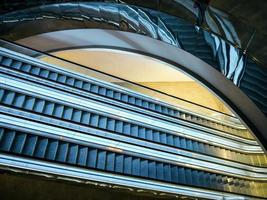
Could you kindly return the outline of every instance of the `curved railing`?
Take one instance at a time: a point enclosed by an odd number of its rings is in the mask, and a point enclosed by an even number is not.
[[[235,27],[234,23],[236,19],[232,22],[230,17],[218,10],[210,6],[206,7],[203,13],[198,5],[195,5],[194,1],[180,1],[161,1],[156,3],[152,2],[148,3],[144,1],[139,2],[126,1],[118,3],[89,2],[82,2],[54,4],[44,4],[38,7],[31,7],[40,5],[41,1],[37,1],[31,5],[26,9],[4,14],[0,17],[1,37],[12,40],[15,40],[32,35],[49,31],[70,29],[77,28],[97,28],[118,29],[124,31],[136,32],[168,43],[189,52],[203,60],[221,72],[225,77],[229,79],[236,85],[266,114],[267,107],[266,100],[267,93],[265,89],[261,87],[261,82],[266,82],[265,79],[267,72],[265,68],[255,63],[253,64],[264,76],[252,80],[253,84],[247,81],[243,81],[243,77],[247,74],[246,66],[252,62],[247,55],[249,45],[253,40],[255,32],[241,31],[249,29],[241,21],[239,26]],[[24,28],[30,23],[37,28],[28,29]],[[53,24],[49,27],[41,25],[43,23]],[[242,82],[246,82],[246,86],[242,88]],[[144,7],[138,7],[130,4],[137,4]],[[18,8],[25,6],[18,3]],[[188,19],[190,22],[186,21],[180,18]],[[11,29],[14,25],[17,29]],[[22,27],[17,26],[24,23]],[[202,21],[198,18],[202,16]],[[167,5],[173,5],[168,8]],[[19,34],[15,33],[19,30]],[[197,25],[192,24],[197,23]]]

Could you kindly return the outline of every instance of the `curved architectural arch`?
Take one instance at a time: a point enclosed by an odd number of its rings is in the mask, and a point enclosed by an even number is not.
[[[155,10],[151,10],[141,7],[133,6],[126,4],[102,3],[98,2],[96,3],[73,3],[47,4],[47,5],[34,7],[6,14],[1,16],[1,37],[15,40],[41,33],[67,29],[88,28],[112,29],[133,32],[159,40],[169,44],[176,48],[181,48],[203,60],[221,73],[228,79],[232,81],[232,87],[238,86],[249,98],[255,104],[262,113],[254,117],[259,125],[257,125],[249,120],[245,120],[251,130],[253,130],[262,144],[266,146],[266,135],[261,127],[265,124],[267,111],[266,98],[266,89],[261,86],[266,84],[266,69],[257,65],[247,57],[247,55],[235,46],[214,34],[211,34],[181,19]],[[223,26],[222,29],[227,30],[231,30],[228,34],[235,36],[235,29],[230,22],[220,19],[220,23],[215,26]],[[188,27],[186,36],[179,32],[179,26]],[[205,45],[209,49],[202,49],[205,51],[198,52],[198,48],[203,44],[204,39]],[[242,113],[238,113],[243,119],[250,118]],[[189,40],[183,38],[189,35],[193,38]],[[245,113],[250,115],[255,110],[250,110]],[[190,5],[184,5],[187,10],[187,6],[192,7],[191,3]],[[216,18],[220,17],[217,11]],[[201,41],[199,44],[195,41]],[[211,20],[213,18],[207,17]],[[211,21],[208,21],[211,25]],[[193,41],[194,45],[191,45]]]
[[[33,47],[46,52],[51,52],[59,50],[78,48],[98,48],[117,49],[125,51],[133,52],[149,56],[163,61],[177,67],[201,82],[213,92],[227,104],[228,104],[235,114],[237,114],[247,126],[256,136],[261,144],[266,148],[266,143],[267,139],[264,133],[267,128],[267,121],[265,116],[257,107],[239,88],[232,84],[232,82],[224,77],[221,73],[208,64],[196,57],[178,48],[160,41],[157,41],[148,37],[132,33],[117,31],[97,29],[81,30],[77,29],[75,30],[52,32],[31,37],[18,41],[21,44],[27,44],[27,46]],[[72,40],[68,41],[71,36]]]
[[[105,185],[109,188],[123,187],[136,192],[140,189],[161,196],[161,194],[183,198],[228,199],[250,199],[267,197],[267,156],[263,149],[267,150],[267,91],[265,86],[267,82],[267,69],[249,56],[258,51],[249,51],[258,36],[243,23],[236,26],[236,19],[230,18],[229,12],[223,12],[207,0],[143,1],[126,1],[64,2],[38,0],[22,3],[15,1],[3,3],[5,9],[0,11],[0,169],[8,173],[12,172],[31,174],[86,184]],[[220,105],[213,108],[206,95],[191,94],[192,88],[185,82],[177,83],[180,78],[178,71],[182,71],[208,89],[212,98],[217,100]],[[11,192],[20,182],[8,180],[3,193],[15,193],[15,197],[20,195],[19,191]],[[105,53],[96,56],[96,51]],[[186,97],[181,92],[186,88]],[[30,190],[24,188],[23,195]],[[45,189],[41,187],[41,197]],[[211,92],[220,99],[214,98]],[[53,191],[49,196],[54,198]],[[194,96],[202,100],[197,101]],[[92,57],[92,62],[87,61]]]

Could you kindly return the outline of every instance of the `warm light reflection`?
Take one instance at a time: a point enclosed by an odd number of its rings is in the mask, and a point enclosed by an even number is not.
[[[222,101],[221,101],[208,90],[188,76],[178,70],[172,66],[158,60],[145,56],[137,54],[114,50],[96,49],[75,49],[73,50],[66,50],[53,53],[55,56],[66,59],[115,76],[149,87],[192,102],[226,113],[231,114]],[[170,97],[155,92],[123,81],[106,76],[104,76],[84,68],[49,57],[42,57],[41,59],[46,62],[63,66],[74,71],[116,84],[153,97],[183,108],[196,111],[195,112],[203,113],[203,110],[197,107]],[[204,113],[210,116],[217,115],[213,112],[211,113]]]

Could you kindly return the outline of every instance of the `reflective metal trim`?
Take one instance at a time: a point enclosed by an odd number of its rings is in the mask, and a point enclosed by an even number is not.
[[[85,180],[100,182],[125,186],[144,189],[164,192],[174,194],[178,194],[191,196],[199,198],[211,199],[218,200],[223,200],[232,199],[239,200],[260,199],[258,198],[250,198],[246,196],[239,195],[222,192],[213,191],[204,189],[187,187],[188,186],[182,186],[154,181],[118,175],[102,172],[97,172],[97,171],[72,167],[60,164],[55,164],[43,161],[38,161],[30,159],[15,157],[17,156],[9,156],[4,154],[0,154],[0,164],[4,169],[9,168],[21,169],[50,174],[67,177]]]
[[[32,83],[27,83],[24,81],[19,81],[9,78],[7,78],[1,75],[0,79],[0,83],[1,87],[10,86],[24,92],[28,91],[33,93],[42,95],[42,97],[49,97],[54,100],[57,99],[63,102],[67,102],[72,105],[81,106],[84,108],[90,108],[96,111],[110,115],[115,116],[119,119],[127,121],[134,121],[147,126],[153,127],[157,127],[163,130],[168,130],[175,134],[189,138],[196,139],[200,141],[207,142],[216,146],[227,147],[238,151],[251,153],[252,152],[257,153],[261,153],[263,152],[260,146],[247,145],[240,142],[235,141],[215,135],[211,135],[207,133],[187,127],[183,127],[157,119],[148,116],[144,117],[142,115],[121,109],[112,107],[108,105],[104,105],[84,98],[78,98],[74,96],[61,91],[56,91],[52,89],[44,89],[46,88]]]
[[[71,130],[80,132],[84,132],[85,134],[89,134],[114,140],[115,137],[117,141],[128,143],[139,146],[153,149],[174,154],[176,154],[194,159],[198,159],[203,161],[217,163],[215,164],[226,165],[232,167],[260,173],[267,173],[267,168],[253,166],[235,162],[234,160],[226,160],[222,158],[218,158],[189,151],[177,148],[175,148],[159,144],[151,142],[116,134],[110,133],[109,132],[95,129],[84,126],[77,125],[73,123],[66,122],[30,113],[0,106],[0,111],[9,115],[12,114],[12,116],[21,117],[25,119],[30,119],[39,122],[58,126],[63,128],[67,127]],[[24,131],[26,130],[25,128],[14,126],[14,128]],[[7,126],[1,122],[0,121],[0,125]],[[8,125],[11,126],[11,124]],[[71,128],[68,127],[71,126]]]
[[[30,130],[37,131],[36,134],[44,136],[55,137],[60,137],[65,139],[69,139],[77,143],[82,142],[91,143],[102,146],[110,148],[110,150],[114,149],[120,152],[132,152],[141,156],[144,156],[158,160],[161,162],[167,162],[175,165],[179,165],[183,166],[211,172],[214,173],[218,173],[227,175],[234,176],[241,178],[253,180],[267,180],[267,174],[264,174],[255,172],[247,171],[243,169],[234,168],[229,166],[224,166],[214,163],[209,162],[208,166],[206,161],[199,160],[186,157],[156,150],[125,143],[108,139],[98,137],[91,135],[81,134],[81,133],[68,130],[38,123],[12,117],[0,114],[0,123],[1,121],[5,127],[9,124],[18,126],[26,128]]]
[[[9,54],[6,56],[10,57],[14,57],[12,58],[17,59],[18,56],[21,61],[25,60],[26,62],[30,62],[34,65],[45,67],[47,66],[51,68],[51,67],[55,69],[60,72],[60,71],[64,71],[70,73],[74,76],[81,78],[85,80],[91,80],[102,85],[103,85],[108,88],[117,88],[115,89],[121,92],[126,92],[126,93],[131,95],[136,96],[142,99],[146,99],[149,101],[170,107],[181,111],[186,113],[191,114],[193,113],[194,115],[202,118],[205,119],[228,126],[239,129],[244,129],[246,128],[242,125],[233,124],[233,123],[216,119],[208,116],[202,115],[198,113],[195,113],[191,111],[178,107],[159,100],[157,99],[153,99],[149,96],[142,94],[138,92],[133,92],[132,90],[101,80],[92,77],[86,76],[85,75],[78,72],[72,73],[74,72],[67,69],[58,67],[58,66],[47,63],[45,63],[37,59],[35,59],[29,56],[23,55],[19,53],[0,47],[0,51],[3,51],[0,53],[5,53]],[[111,51],[118,51],[116,50],[108,50]]]
[[[75,93],[79,93],[89,97],[96,100],[101,104],[102,103],[98,101],[107,102],[111,104],[132,110],[137,111],[141,113],[169,121],[175,123],[177,123],[183,125],[190,126],[190,127],[221,136],[238,141],[238,140],[251,145],[258,145],[257,141],[240,137],[239,136],[228,133],[223,132],[219,130],[214,129],[197,124],[193,122],[187,121],[182,120],[178,118],[175,118],[163,115],[159,113],[144,109],[134,106],[130,104],[125,105],[125,104],[118,101],[116,101],[91,93],[90,94],[86,92],[82,91],[78,91],[78,90],[74,88],[70,88],[67,86],[45,80],[42,79],[37,77],[33,77],[27,74],[21,74],[15,71],[9,69],[1,68],[1,65],[0,68],[0,72],[3,71],[11,75],[19,74],[19,76],[27,79],[32,78],[30,79],[39,83],[49,84],[50,86],[54,86],[63,90],[67,91],[71,91]]]

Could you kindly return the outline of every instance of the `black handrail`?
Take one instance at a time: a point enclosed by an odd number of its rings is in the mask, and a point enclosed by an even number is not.
[[[38,53],[38,55],[44,55],[55,58],[56,59],[61,60],[68,63],[76,65],[83,68],[89,69],[91,70],[110,77],[126,82],[155,92],[159,93],[178,100],[200,107],[205,109],[225,115],[237,119],[237,117],[226,113],[197,103],[169,94],[143,85],[126,79],[112,75],[108,73],[92,68],[83,65],[66,59],[59,57],[49,53],[34,49],[18,43],[1,38],[0,39],[6,43],[9,43],[13,45],[21,47]]]

